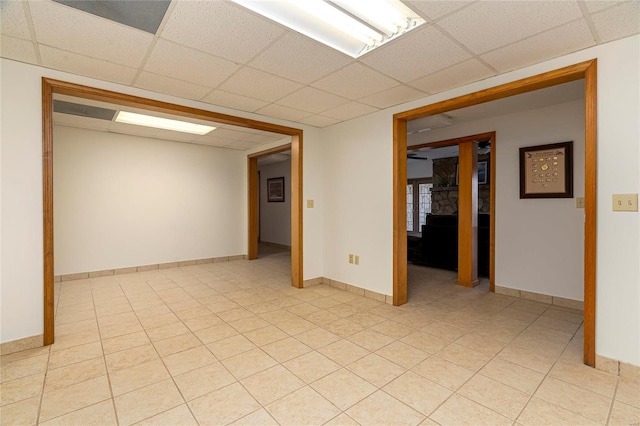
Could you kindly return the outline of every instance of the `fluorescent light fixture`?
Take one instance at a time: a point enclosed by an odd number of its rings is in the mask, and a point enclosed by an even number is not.
[[[119,111],[115,121],[122,123],[137,125],[187,133],[200,135],[204,135],[215,129],[215,127],[176,120],[169,119],[123,111]]]
[[[380,46],[421,25],[425,22],[421,17],[406,6],[399,0],[280,0],[276,1],[254,0],[231,0],[242,6],[350,56],[356,58]]]

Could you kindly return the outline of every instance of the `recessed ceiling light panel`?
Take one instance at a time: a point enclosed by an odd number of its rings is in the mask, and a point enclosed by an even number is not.
[[[193,134],[204,135],[215,129],[215,127],[188,122],[163,118],[124,111],[119,111],[115,121],[121,123],[137,125]]]
[[[274,1],[252,0],[231,0],[242,6],[352,57],[356,58],[376,48],[421,25],[426,21],[398,0],[288,0]]]

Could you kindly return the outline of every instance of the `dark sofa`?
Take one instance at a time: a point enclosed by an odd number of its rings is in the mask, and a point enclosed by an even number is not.
[[[429,266],[451,270],[457,270],[458,262],[458,215],[427,215],[426,224],[422,226],[422,255],[419,263]],[[478,274],[482,276],[488,276],[489,272],[490,230],[490,215],[486,214],[478,214]]]

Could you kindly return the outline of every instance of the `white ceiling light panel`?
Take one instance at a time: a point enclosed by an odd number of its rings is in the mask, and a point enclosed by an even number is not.
[[[190,133],[200,135],[204,135],[215,129],[215,127],[182,121],[163,118],[141,114],[134,113],[126,111],[120,111],[115,120],[116,122],[136,125],[180,132]]]
[[[421,17],[398,0],[334,0],[330,1],[320,0],[296,0],[274,1],[246,0],[233,0],[234,2],[255,12],[350,56],[356,58],[425,23]]]

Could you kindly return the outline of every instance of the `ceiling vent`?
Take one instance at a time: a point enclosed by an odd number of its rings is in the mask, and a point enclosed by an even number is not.
[[[162,21],[170,3],[170,0],[137,1],[105,0],[52,0],[58,3],[131,27],[153,34],[156,33]]]
[[[117,111],[104,108],[79,104],[58,100],[54,100],[54,112],[102,120],[112,121]]]

